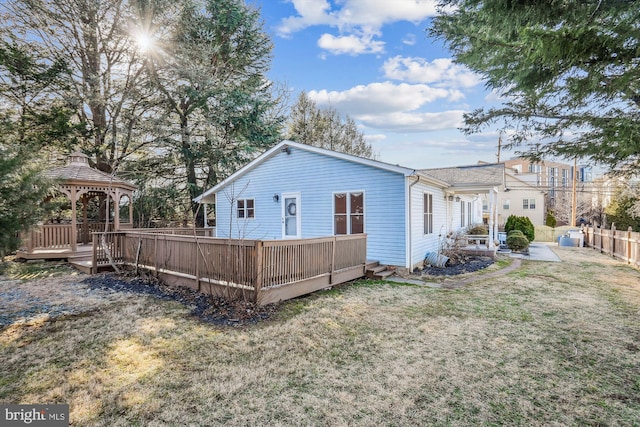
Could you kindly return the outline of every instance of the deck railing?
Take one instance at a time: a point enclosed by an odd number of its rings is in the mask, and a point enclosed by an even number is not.
[[[33,253],[34,250],[51,249],[71,249],[72,245],[71,242],[72,238],[71,234],[72,228],[72,224],[44,224],[35,227],[26,232],[21,234],[21,239],[23,243],[22,249],[29,253]],[[215,234],[215,228],[171,227],[173,228],[154,228],[136,229],[130,228],[130,224],[121,224],[121,229],[132,230],[132,231],[158,234],[183,235],[211,236]],[[88,244],[92,242],[92,234],[106,231],[111,232],[115,231],[113,223],[97,222],[90,222],[85,225],[81,223],[76,224],[76,243],[81,244]]]
[[[94,233],[94,269],[112,262],[118,264],[151,271],[171,283],[189,286],[203,292],[235,297],[241,296],[262,304],[285,300],[352,279],[364,276],[366,260],[366,235],[336,236],[308,239],[284,240],[234,240],[188,235],[183,236],[143,232],[132,230],[111,233]],[[104,247],[108,248],[112,258],[110,261]],[[104,234],[104,244],[100,240]]]
[[[640,269],[640,233],[631,231],[631,226],[627,231],[620,230],[616,230],[613,225],[611,230],[599,228],[586,227],[583,230],[585,234],[585,245],[604,253],[620,259]]]

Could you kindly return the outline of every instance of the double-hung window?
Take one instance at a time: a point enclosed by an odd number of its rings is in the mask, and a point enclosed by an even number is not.
[[[433,194],[424,193],[423,197],[424,197],[423,213],[424,215],[424,235],[433,233]]]
[[[334,194],[334,234],[338,235],[343,234],[360,234],[364,233],[364,192],[344,192]]]
[[[465,226],[466,208],[466,202],[464,201],[460,201],[460,226],[463,227]]]
[[[510,200],[508,199],[504,199],[503,202],[503,210],[509,210],[510,208]]]
[[[536,203],[535,199],[523,199],[523,209],[530,209],[528,210],[535,209],[536,207]]]
[[[237,199],[237,218],[255,218],[255,204],[254,199]]]

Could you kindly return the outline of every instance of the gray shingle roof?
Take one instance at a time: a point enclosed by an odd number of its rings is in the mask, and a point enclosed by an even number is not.
[[[504,164],[485,164],[466,166],[442,168],[430,169],[425,169],[418,171],[422,174],[447,182],[453,187],[494,186],[499,186],[504,184],[504,175],[505,171]]]
[[[85,182],[116,185],[124,188],[136,189],[135,185],[126,181],[122,180],[117,177],[90,167],[88,163],[88,156],[78,152],[68,155],[69,161],[67,165],[49,170],[43,173],[47,178],[65,181],[67,183],[72,183]]]

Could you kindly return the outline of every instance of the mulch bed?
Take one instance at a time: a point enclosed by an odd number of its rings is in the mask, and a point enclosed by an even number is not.
[[[105,274],[97,276],[90,276],[80,282],[95,290],[130,293],[134,294],[151,296],[166,301],[176,301],[191,309],[191,313],[202,321],[220,326],[241,326],[255,323],[268,319],[278,310],[278,304],[272,304],[260,306],[248,301],[240,300],[231,301],[218,295],[207,295],[186,287],[173,287],[160,282],[150,277],[146,278],[121,276],[113,274]]]
[[[494,260],[490,257],[475,256],[477,257],[469,257],[456,263],[449,262],[443,267],[428,266],[422,269],[418,269],[414,270],[414,274],[425,276],[452,276],[467,273],[477,272],[488,267],[494,263]]]

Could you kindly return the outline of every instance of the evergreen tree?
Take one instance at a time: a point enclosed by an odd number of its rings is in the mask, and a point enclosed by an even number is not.
[[[305,92],[301,92],[296,103],[291,109],[286,138],[293,141],[367,158],[373,158],[373,149],[366,141],[362,132],[358,130],[355,121],[348,116],[343,120],[335,109],[320,109],[313,100],[311,100]]]
[[[177,20],[169,16],[166,25],[170,27],[168,43],[161,43],[157,52],[149,55],[147,64],[152,83],[161,94],[161,103],[166,123],[164,144],[167,164],[173,164],[176,170],[185,171],[176,184],[184,187],[190,200],[199,195],[203,189],[213,185],[276,142],[280,133],[281,118],[271,113],[277,102],[272,96],[270,84],[265,75],[270,65],[272,43],[262,28],[258,12],[238,0],[183,1],[179,6]],[[199,206],[191,201],[192,214],[198,213]]]
[[[69,123],[72,112],[59,100],[51,96],[51,91],[64,71],[64,64],[59,63],[47,64],[37,60],[26,50],[5,40],[0,43],[0,122],[0,257],[16,249],[19,243],[18,232],[24,231],[41,219],[43,214],[42,201],[51,184],[40,178],[38,164],[42,164],[43,153],[49,144],[64,144],[74,129]]]
[[[623,189],[616,190],[616,192],[612,201],[605,210],[607,223],[609,227],[614,223],[617,230],[626,230],[631,226],[634,232],[640,231],[640,218],[632,213],[632,207],[638,200],[625,193]]]
[[[584,158],[609,166],[614,172],[632,174],[640,165],[640,147],[638,143],[640,132],[640,73],[639,61],[640,43],[640,2],[631,0],[545,0],[541,1],[519,0],[442,0],[443,13],[434,20],[429,33],[445,41],[457,62],[465,65],[485,79],[487,87],[505,95],[508,100],[499,108],[481,109],[465,115],[466,132],[476,132],[495,121],[503,121],[505,128],[512,130],[508,148],[519,146],[528,157],[537,161],[546,156],[556,156],[567,159]]]

